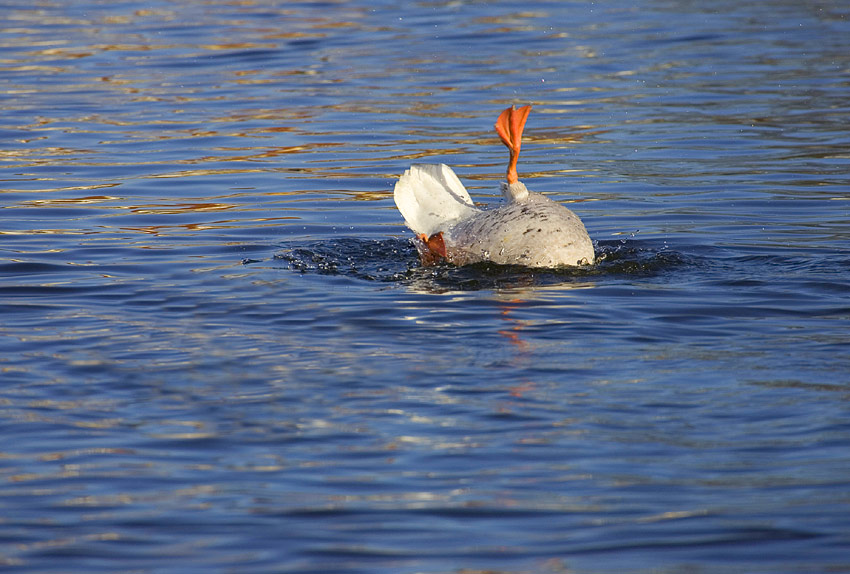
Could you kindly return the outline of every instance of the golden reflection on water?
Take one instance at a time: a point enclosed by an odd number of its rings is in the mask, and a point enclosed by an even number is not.
[[[20,205],[38,207],[59,207],[69,205],[81,206],[97,204],[108,202],[120,201],[124,198],[113,196],[86,196],[78,198],[60,198],[38,199],[23,201]]]
[[[1,205],[14,217],[18,208],[51,210],[90,209],[66,227],[33,222],[33,228],[1,229],[0,235],[108,233],[117,229],[149,235],[267,226],[308,218],[310,208],[350,201],[385,201],[391,198],[393,181],[399,174],[386,167],[466,156],[476,148],[483,152],[477,162],[452,162],[463,180],[495,197],[503,168],[500,144],[491,127],[493,119],[476,106],[449,106],[428,96],[458,92],[457,85],[416,82],[415,69],[427,70],[441,55],[406,54],[402,59],[412,74],[393,82],[389,93],[381,87],[396,70],[374,67],[375,47],[360,47],[357,60],[346,58],[347,43],[333,44],[352,31],[403,34],[391,26],[369,27],[366,9],[338,2],[333,10],[316,9],[308,5],[269,6],[250,3],[220,6],[203,4],[169,8],[129,10],[104,4],[101,9],[79,14],[64,13],[62,7],[11,10],[4,33],[6,51],[0,61],[0,73],[10,74],[10,92],[18,97],[1,108],[25,119],[19,126],[0,118],[0,126],[16,130],[13,143],[0,151],[0,167],[16,172],[0,185],[16,199]],[[569,147],[602,132],[587,125],[559,130],[529,129],[525,149]],[[466,22],[484,36],[507,30],[542,30],[540,13],[521,11]],[[244,198],[182,191],[184,186],[163,187],[140,196],[135,188],[152,180],[177,180],[186,184],[210,177],[209,190],[242,187],[256,192]],[[460,128],[448,131],[433,126],[434,120],[476,118],[477,129]],[[190,17],[199,24],[192,35],[170,34],[171,26]],[[524,171],[525,178],[563,177],[565,169],[542,169]],[[85,217],[112,218],[79,231],[74,225],[87,226]],[[92,191],[121,186],[122,195],[96,195]],[[161,218],[153,222],[121,221],[123,215]],[[230,218],[212,221],[204,217],[214,213],[232,213]],[[344,64],[361,60],[369,64],[362,70]],[[168,219],[197,213],[195,221]],[[320,183],[311,187],[292,184],[304,180]],[[351,88],[363,97],[341,97]],[[263,19],[253,19],[254,10],[262,10]],[[32,181],[48,183],[32,188]]]

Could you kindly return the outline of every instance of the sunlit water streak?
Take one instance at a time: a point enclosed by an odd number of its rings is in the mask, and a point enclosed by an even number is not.
[[[751,572],[847,571],[848,366],[850,362],[850,206],[848,202],[850,35],[847,10],[835,3],[576,3],[206,2],[49,3],[8,5],[0,29],[0,460],[0,564],[9,571],[68,572]],[[533,103],[519,173],[530,187],[568,205],[583,218],[601,256],[597,266],[575,270],[537,270],[489,265],[421,267],[390,196],[395,178],[413,162],[451,164],[483,208],[496,205],[506,157],[490,126],[509,103]]]

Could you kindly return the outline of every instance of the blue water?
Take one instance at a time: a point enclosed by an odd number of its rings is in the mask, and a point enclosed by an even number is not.
[[[415,2],[130,2],[19,3],[5,6],[0,32],[0,565],[8,572],[511,573],[850,572],[850,86],[850,10],[836,2]],[[532,103],[519,170],[528,186],[570,206],[583,219],[601,257],[592,268],[563,271],[487,265],[421,267],[391,195],[395,178],[413,162],[448,163],[481,205],[496,205],[507,154],[491,128],[499,111],[512,104]]]

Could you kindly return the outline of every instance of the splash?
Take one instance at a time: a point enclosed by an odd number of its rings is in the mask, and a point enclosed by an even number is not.
[[[408,277],[414,267],[418,267],[418,260],[413,243],[404,239],[368,240],[357,238],[341,238],[322,241],[315,241],[297,245],[286,246],[283,251],[274,256],[274,260],[284,262],[289,269],[302,273],[312,273],[324,275],[341,275],[369,281],[392,282],[401,281]]]
[[[597,263],[591,266],[550,269],[530,268],[518,265],[500,265],[484,262],[459,267],[447,264],[424,267],[420,264],[415,247],[409,240],[401,238],[374,240],[344,237],[332,239],[288,244],[272,258],[274,262],[283,263],[285,269],[304,274],[344,276],[361,280],[403,285],[438,292],[453,290],[468,291],[474,290],[563,285],[587,285],[612,277],[645,277],[658,275],[695,263],[690,258],[667,248],[666,244],[648,241],[639,242],[633,239],[601,242],[596,243]],[[257,260],[244,260],[245,264],[257,263]]]

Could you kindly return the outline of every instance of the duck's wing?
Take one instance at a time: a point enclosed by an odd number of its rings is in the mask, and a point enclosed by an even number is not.
[[[418,234],[428,236],[445,230],[457,222],[468,218],[480,211],[474,205],[466,189],[452,170],[444,164],[436,165],[414,165],[401,176],[394,188],[394,200],[408,227]]]

